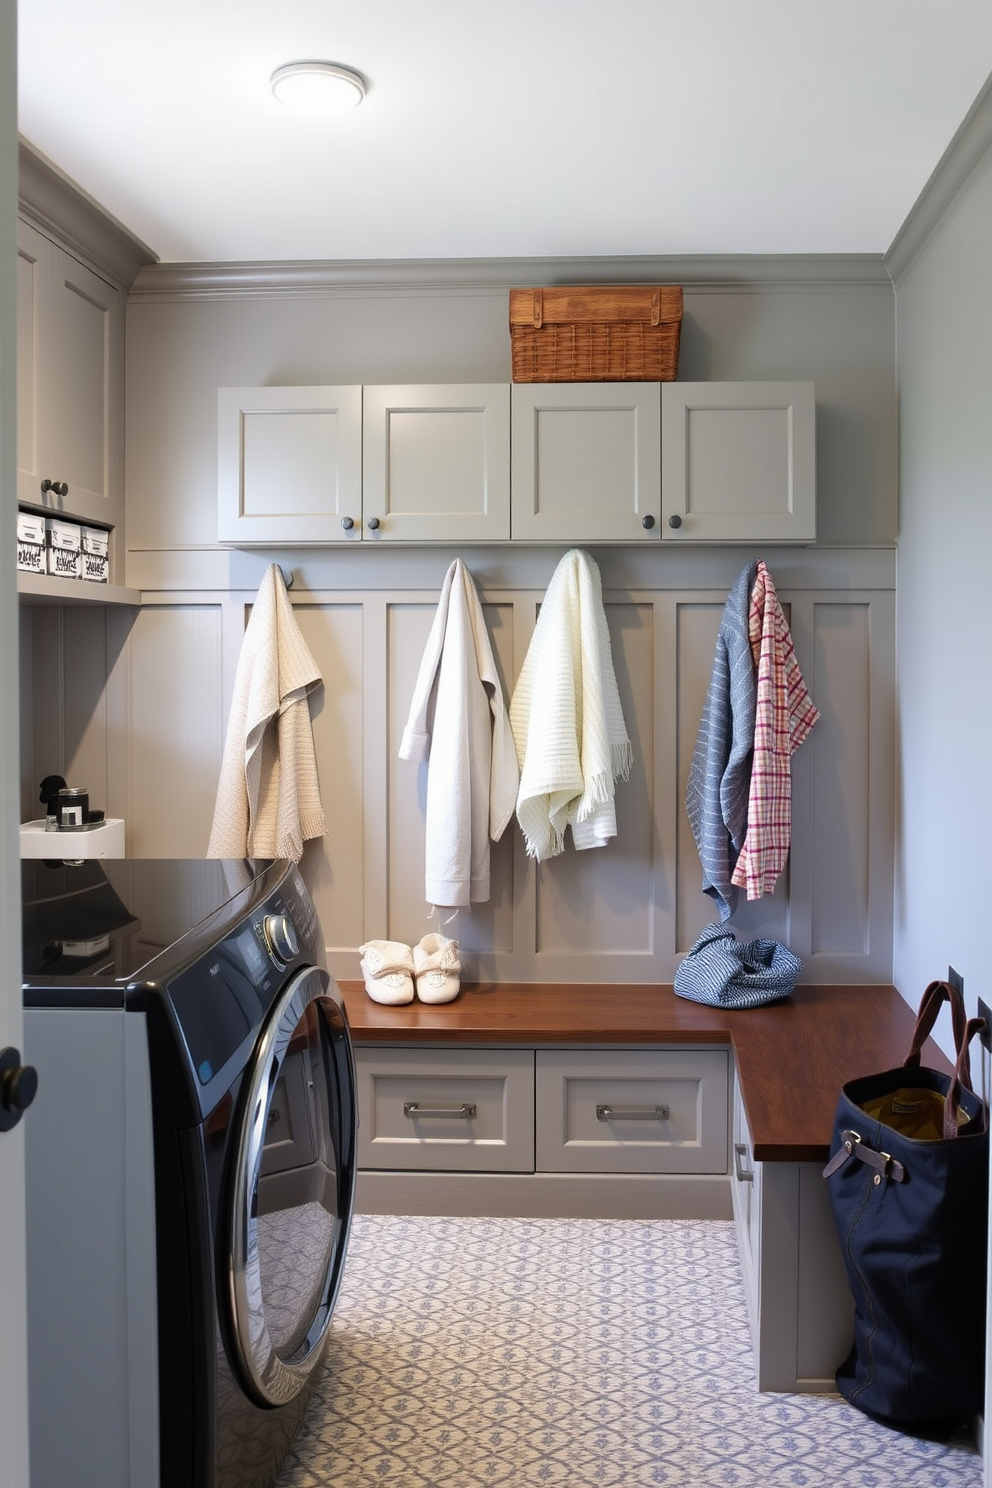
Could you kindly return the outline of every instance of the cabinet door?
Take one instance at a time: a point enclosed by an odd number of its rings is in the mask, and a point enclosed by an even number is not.
[[[732,1127],[733,1161],[731,1176],[732,1199],[744,1287],[753,1339],[757,1339],[757,1329],[760,1301],[758,1288],[760,1284],[761,1202],[760,1190],[762,1166],[754,1163],[750,1133],[735,1070]]]
[[[577,542],[658,541],[661,505],[660,466],[660,383],[598,383],[594,384],[517,384],[512,387],[511,454],[511,533],[514,540]]]
[[[59,249],[55,258],[54,307],[55,338],[53,462],[58,480],[69,486],[59,508],[67,513],[115,526],[119,518],[123,440],[123,316],[119,291]]]
[[[361,466],[361,387],[307,387],[220,388],[218,395],[218,541],[244,546],[310,545],[362,540]]]
[[[466,385],[434,386],[366,386],[363,390],[363,538],[379,541],[467,542],[508,540],[510,533],[509,500],[509,389],[507,385]]]
[[[114,527],[119,520],[123,437],[123,315],[120,292],[22,221],[18,231],[18,501]],[[41,489],[44,481],[67,488],[64,494]]]
[[[662,538],[672,542],[811,542],[815,540],[815,439],[814,384],[805,382],[675,383],[662,387]]]
[[[18,502],[26,504],[42,504],[41,482],[46,478],[55,480],[51,443],[53,422],[51,411],[53,398],[54,326],[52,285],[54,278],[55,246],[27,224],[18,222],[17,314],[17,420]]]

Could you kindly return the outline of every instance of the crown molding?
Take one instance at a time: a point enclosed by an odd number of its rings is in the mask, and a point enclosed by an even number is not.
[[[71,252],[105,277],[110,277],[122,288],[128,289],[143,266],[155,262],[156,255],[22,136],[18,142],[18,194],[20,215],[48,235],[57,237]]]
[[[990,76],[938,163],[884,257],[884,262],[894,284],[898,287],[962,193],[967,190],[976,177],[992,164],[992,76]]]
[[[530,284],[678,283],[697,292],[781,291],[799,287],[828,289],[892,287],[881,255],[860,255],[734,255],[529,258],[180,263],[149,263],[142,267],[131,289],[131,300],[207,300],[341,296],[505,295],[509,288]]]

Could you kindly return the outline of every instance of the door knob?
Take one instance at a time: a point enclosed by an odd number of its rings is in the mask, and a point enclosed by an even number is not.
[[[0,1132],[9,1131],[17,1124],[23,1113],[34,1100],[38,1086],[37,1071],[31,1066],[22,1065],[20,1052],[16,1048],[6,1047],[0,1051]]]
[[[681,516],[677,514],[674,514],[669,517],[669,528],[676,529],[680,528],[682,524],[682,520]]]
[[[380,519],[376,516],[370,516],[367,521],[367,526],[370,530],[374,531],[378,529],[380,525]]]

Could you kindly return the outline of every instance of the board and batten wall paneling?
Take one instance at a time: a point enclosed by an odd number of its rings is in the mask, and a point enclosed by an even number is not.
[[[891,980],[896,773],[895,766],[895,596],[851,593],[841,603],[836,595],[804,595],[801,624],[809,632],[813,668],[811,682],[822,717],[811,737],[812,748],[808,760],[797,759],[801,812],[812,812],[811,837],[815,845],[809,882],[802,885],[804,906],[810,918],[808,961],[820,969],[819,980],[847,980],[846,965],[876,971],[878,980]]]
[[[203,857],[213,813],[225,720],[222,674],[222,604],[199,601],[146,604],[139,612],[129,639],[128,804],[125,814],[128,854],[137,857]]]
[[[659,981],[656,877],[660,856],[654,806],[655,611],[653,603],[626,603],[607,593],[604,600],[621,703],[634,754],[630,778],[615,787],[617,835],[603,847],[576,852],[569,832],[564,853],[542,864],[528,863],[533,884],[532,954],[536,981]]]
[[[685,814],[684,791],[727,589],[742,555],[708,569],[712,582],[688,589],[647,584],[636,566],[623,583],[624,559],[604,558],[604,597],[618,684],[634,752],[632,778],[616,788],[619,835],[603,848],[576,853],[569,836],[564,854],[541,865],[530,860],[515,818],[491,853],[491,898],[446,927],[462,946],[465,979],[532,981],[671,982],[679,961],[716,909],[702,892],[700,863]],[[790,559],[778,580],[804,675],[822,719],[793,759],[793,839],[791,857],[773,895],[740,905],[731,924],[740,940],[765,935],[788,943],[804,960],[804,978],[815,982],[888,980],[892,905],[894,589],[814,586],[818,565]],[[327,835],[305,846],[301,867],[320,914],[332,974],[355,977],[360,944],[377,937],[413,944],[439,924],[424,896],[426,766],[397,757],[440,586],[396,583],[378,588],[292,590],[294,613],[324,681],[310,702]],[[93,699],[90,684],[68,687],[64,711],[49,708],[45,689],[35,689],[34,756],[40,762],[38,732],[74,740],[72,757],[107,779],[110,813],[126,816],[129,854],[200,857],[206,850],[239,655],[253,592],[146,596],[118,660],[119,641],[106,640],[107,689],[81,732],[76,722]],[[527,652],[544,592],[513,559],[475,574],[507,701]],[[67,645],[58,611],[38,611],[32,618],[30,656],[36,668]],[[126,673],[127,711],[120,704]]]
[[[425,596],[396,596],[387,603],[387,722],[382,734],[387,753],[387,845],[388,937],[413,945],[428,933],[439,930],[458,939],[463,952],[472,957],[477,975],[491,976],[514,951],[514,876],[512,847],[516,823],[511,821],[498,843],[490,843],[490,897],[446,924],[450,914],[431,915],[432,906],[426,899],[426,798],[429,763],[399,759],[398,754],[428,636],[436,613],[437,595]],[[514,604],[496,603],[482,607],[506,702],[513,670]]]
[[[325,837],[306,842],[300,867],[318,910],[329,958],[338,964],[337,976],[357,976],[356,929],[364,923],[367,902],[375,902],[374,878],[381,873],[381,839],[383,820],[380,760],[376,751],[368,749],[368,705],[376,691],[375,670],[366,668],[366,630],[373,617],[362,603],[330,596],[294,605],[294,616],[324,682],[309,699],[315,754],[325,820]]]

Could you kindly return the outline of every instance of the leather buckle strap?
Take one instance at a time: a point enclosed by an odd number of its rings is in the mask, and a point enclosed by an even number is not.
[[[877,1151],[864,1143],[859,1133],[846,1128],[841,1134],[842,1146],[831,1157],[823,1171],[823,1177],[829,1177],[853,1157],[874,1169],[874,1181],[879,1184],[884,1176],[898,1182],[905,1182],[906,1172],[904,1165],[883,1151]]]

